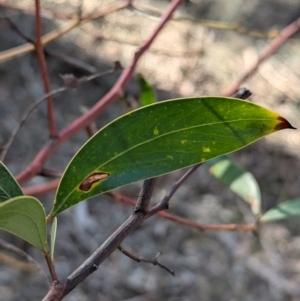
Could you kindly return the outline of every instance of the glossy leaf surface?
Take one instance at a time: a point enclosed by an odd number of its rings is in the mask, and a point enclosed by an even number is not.
[[[19,185],[13,176],[2,162],[0,160],[0,202],[3,202],[14,197],[23,195],[23,193]]]
[[[0,228],[13,234],[18,236],[24,240],[28,242],[44,252],[47,251],[46,232],[46,218],[44,209],[42,205],[36,198],[29,196],[18,196],[0,204]]]
[[[257,215],[261,213],[261,195],[259,187],[257,182],[253,175],[245,170],[234,162],[229,157],[223,156],[219,158],[215,158],[216,162],[210,162],[210,170],[211,174],[222,182],[249,204],[253,213]]]
[[[216,157],[239,149],[264,136],[285,128],[293,128],[284,118],[273,112],[249,102],[231,98],[213,97],[202,97],[199,98],[178,99],[156,103],[133,111],[115,120],[102,129],[89,140],[78,152],[74,157],[63,174],[56,196],[56,200],[50,216],[54,216],[58,213],[81,201],[101,193],[144,179],[154,177]]]
[[[288,201],[281,203],[275,207],[269,210],[261,217],[260,221],[263,222],[268,222],[282,220],[287,219],[293,217],[300,216],[300,199],[297,199]]]
[[[138,74],[138,80],[140,87],[140,100],[141,106],[144,106],[155,103],[156,101],[156,96],[155,92],[153,88],[148,81],[144,78],[142,74]]]

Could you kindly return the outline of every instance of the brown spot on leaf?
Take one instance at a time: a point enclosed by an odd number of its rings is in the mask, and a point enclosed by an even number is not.
[[[94,183],[96,183],[100,181],[109,177],[109,174],[107,173],[97,172],[90,175],[80,184],[79,189],[83,191],[89,191]]]
[[[280,116],[276,119],[280,122],[275,126],[275,130],[278,131],[284,129],[297,129],[291,125],[286,119]]]

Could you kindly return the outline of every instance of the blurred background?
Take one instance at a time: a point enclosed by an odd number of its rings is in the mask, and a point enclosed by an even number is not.
[[[136,255],[151,258],[161,251],[160,262],[175,272],[175,277],[159,267],[150,264],[134,262],[117,250],[95,272],[64,299],[70,301],[99,300],[103,301],[202,300],[236,300],[259,301],[300,300],[300,223],[298,218],[264,225],[258,233],[213,231],[203,232],[154,216],[123,241],[123,247]],[[140,61],[137,69],[154,87],[159,100],[181,97],[212,95],[219,95],[239,79],[278,32],[300,16],[300,4],[298,0],[213,0],[192,0],[183,4]],[[119,10],[92,21],[84,22],[46,46],[46,56],[52,90],[63,86],[62,73],[81,77],[113,69],[117,61],[124,67],[129,66],[135,52],[153,31],[170,1],[136,0],[133,7]],[[73,271],[130,215],[132,208],[103,194],[83,203],[59,215],[55,263],[59,278],[65,277]],[[261,189],[263,212],[283,201],[300,197],[300,164],[299,160],[300,138],[299,131],[281,131],[231,155],[234,160],[255,176]],[[300,43],[298,34],[289,39],[278,52],[261,65],[255,75],[242,84],[253,93],[249,100],[275,111],[287,118],[293,126],[299,128],[300,68]],[[250,223],[255,221],[250,209],[231,191],[211,176],[207,167],[201,166],[172,198],[169,212],[203,224]],[[5,145],[27,108],[44,94],[40,69],[34,51],[24,55],[0,62],[0,147]],[[41,300],[49,289],[48,271],[41,253],[15,238],[1,233],[1,237],[23,249],[39,262],[44,272],[27,263],[22,265],[20,260],[0,249],[0,297],[4,301]],[[113,86],[121,71],[115,71],[55,96],[55,111],[58,128],[62,129],[94,104]],[[15,176],[24,169],[48,140],[46,103],[42,103],[30,116],[15,139],[4,162]],[[34,1],[0,1],[0,52],[27,43],[9,23],[8,18],[27,36],[35,39]],[[96,13],[119,2],[106,0],[43,0],[42,15],[43,34],[64,26],[79,14]],[[96,127],[100,128],[115,118],[137,107],[140,92],[137,78],[133,77],[122,98],[117,101],[96,120]],[[88,137],[86,132],[82,131],[60,147],[50,158],[45,166],[61,171]],[[158,202],[185,170],[160,177],[152,202]],[[140,182],[118,190],[123,194],[135,199],[141,186]],[[54,192],[40,198],[49,213],[54,196]],[[38,176],[25,185],[36,185],[48,181],[43,177]]]

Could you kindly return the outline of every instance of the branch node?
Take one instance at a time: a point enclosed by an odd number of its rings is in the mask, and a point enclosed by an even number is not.
[[[148,214],[148,210],[144,210],[146,209],[140,206],[138,207],[134,207],[133,210],[134,214],[138,214],[140,213],[145,216],[146,215]]]
[[[176,276],[175,275],[174,271],[171,270],[165,266],[159,263],[157,259],[163,253],[159,251],[153,259],[146,259],[142,257],[138,257],[134,255],[128,251],[126,250],[120,245],[118,248],[123,254],[135,261],[140,263],[141,262],[148,263],[152,264],[156,266],[156,265],[164,269],[168,272],[174,276]]]
[[[134,208],[133,211],[135,214],[140,213],[145,216],[146,215],[148,214],[148,209],[149,205],[153,192],[155,184],[157,178],[152,178],[144,181],[143,186],[140,192],[138,199]]]
[[[93,264],[92,267],[95,271],[98,269],[98,265],[97,264]]]
[[[242,99],[246,99],[252,95],[252,92],[246,88],[244,87],[240,89],[234,94],[234,96],[232,97]]]

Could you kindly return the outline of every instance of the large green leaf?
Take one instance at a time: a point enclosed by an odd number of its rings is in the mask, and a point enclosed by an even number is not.
[[[261,217],[260,221],[263,222],[268,222],[286,219],[293,217],[300,216],[300,199],[296,199],[294,200],[287,201],[281,203],[275,207],[269,210]]]
[[[44,209],[42,205],[36,198],[29,196],[18,196],[0,204],[0,228],[11,233],[16,235],[38,248],[45,252],[47,251],[46,232],[46,218]]]
[[[150,83],[148,83],[142,74],[138,74],[138,80],[140,87],[140,100],[141,106],[145,106],[156,102],[156,96],[155,92]]]
[[[13,176],[2,162],[0,160],[0,202],[2,202],[14,197],[23,195],[23,193],[20,187],[16,181]]]
[[[56,196],[56,200],[51,213],[51,217],[79,202],[93,196],[136,181],[157,176],[213,158],[239,149],[264,136],[279,130],[292,127],[285,119],[273,112],[249,102],[232,98],[212,97],[178,99],[156,103],[133,111],[115,120],[102,129],[89,140],[78,152],[74,157],[63,174]]]
[[[253,175],[249,172],[245,170],[230,159],[229,157],[223,156],[207,162],[210,164],[210,172],[218,179],[230,188],[234,192],[238,195],[245,201],[249,204],[254,214],[258,215],[261,211],[261,195],[259,187],[257,182]],[[210,162],[215,160],[217,162]]]

